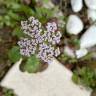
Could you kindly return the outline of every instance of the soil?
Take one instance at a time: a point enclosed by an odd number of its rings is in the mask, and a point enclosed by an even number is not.
[[[96,89],[92,92],[91,96],[96,96]]]
[[[11,36],[11,33],[12,29],[7,27],[4,27],[4,29],[0,29],[0,80],[1,80],[6,72],[11,66],[10,61],[8,59],[8,51],[12,46],[12,45],[16,44],[16,38]]]

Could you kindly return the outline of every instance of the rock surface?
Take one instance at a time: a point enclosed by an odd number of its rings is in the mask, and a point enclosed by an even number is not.
[[[94,46],[95,44],[96,46],[96,25],[95,24],[91,26],[82,36],[80,40],[80,47],[83,48],[89,48]]]
[[[75,12],[77,12],[81,11],[81,10],[83,6],[83,1],[81,0],[71,0],[72,11],[73,10]]]
[[[15,64],[14,65],[13,67],[8,73],[4,79],[1,83],[1,85],[5,87],[14,89],[14,90],[17,94],[17,96],[90,96],[91,92],[91,90],[87,90],[84,88],[74,84],[71,79],[72,73],[62,65],[58,62],[55,60],[53,60],[52,64],[49,64],[49,66],[44,72],[35,74],[22,73],[19,69],[20,61]]]
[[[76,15],[70,15],[68,19],[68,21],[66,25],[66,29],[68,33],[76,35],[80,33],[83,29],[84,26],[82,20]]]
[[[91,22],[95,22],[96,20],[96,10],[88,9],[87,14],[88,14],[88,18]]]
[[[49,0],[48,1],[47,3],[43,1],[43,7],[50,9],[54,8],[54,4]]]
[[[80,50],[76,50],[76,54],[77,58],[81,58],[86,55],[87,55],[88,51],[87,49],[78,49]]]
[[[96,0],[85,0],[85,2],[86,6],[90,9],[96,10]]]

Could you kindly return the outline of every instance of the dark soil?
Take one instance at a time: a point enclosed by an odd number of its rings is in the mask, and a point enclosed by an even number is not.
[[[0,80],[1,80],[6,72],[11,66],[10,61],[8,59],[8,51],[12,46],[12,45],[16,44],[16,38],[11,36],[11,33],[12,29],[7,27],[3,28],[5,29],[0,29]]]

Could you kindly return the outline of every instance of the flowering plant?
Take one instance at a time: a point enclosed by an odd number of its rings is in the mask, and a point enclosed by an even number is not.
[[[35,54],[37,58],[39,58],[45,62],[49,63],[51,62],[53,57],[55,56],[56,58],[59,54],[60,56],[60,51],[59,47],[55,46],[60,42],[60,39],[62,35],[60,31],[58,29],[58,25],[55,20],[51,20],[45,24],[45,26],[42,25],[40,21],[32,16],[33,17],[27,18],[29,19],[25,21],[21,21],[21,24],[23,32],[29,36],[29,39],[28,37],[26,38],[21,38],[20,42],[19,40],[18,43],[19,47],[20,45],[20,54],[25,56],[30,57],[30,56]]]

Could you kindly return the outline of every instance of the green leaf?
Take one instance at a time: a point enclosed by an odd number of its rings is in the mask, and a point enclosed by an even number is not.
[[[3,22],[8,26],[9,26],[11,25],[10,18],[11,20],[10,16],[6,15],[5,15],[3,19]]]
[[[12,89],[2,88],[3,94],[2,96],[17,96]]]
[[[72,79],[74,82],[74,83],[78,84],[78,79],[79,81],[78,75],[77,75],[74,73],[72,77]]]
[[[30,58],[29,57],[25,63],[24,62],[23,70],[29,72],[30,73],[34,73],[38,71],[40,67],[40,60],[34,55],[33,54]]]
[[[19,11],[23,12],[27,15],[25,16],[30,16],[34,15],[34,11],[29,7],[25,5],[21,5]]]
[[[15,2],[14,2],[11,4],[12,8],[12,9],[17,10],[19,9],[21,5]]]
[[[10,50],[9,51],[8,56],[12,63],[14,63],[18,61],[21,57],[21,55],[19,51],[19,47],[15,46]]]
[[[83,67],[83,68],[75,70],[75,72],[73,74],[72,79],[75,83],[80,84],[84,86],[89,88],[89,87],[93,89],[96,88],[96,77],[95,70],[93,70],[88,67]]]
[[[11,11],[8,11],[8,16],[10,16],[10,18],[15,20],[20,21],[21,19],[21,17],[17,14]]]
[[[50,11],[50,9],[40,7],[36,7],[36,17],[40,19],[42,23],[44,19],[44,21],[47,21],[50,17],[51,19],[53,15],[53,11]],[[43,20],[42,21],[42,19],[43,19]]]
[[[12,35],[15,36],[17,36],[19,38],[24,36],[25,35],[22,31],[20,27],[17,26],[13,31]]]
[[[47,3],[51,1],[48,0],[43,0],[43,3]]]

